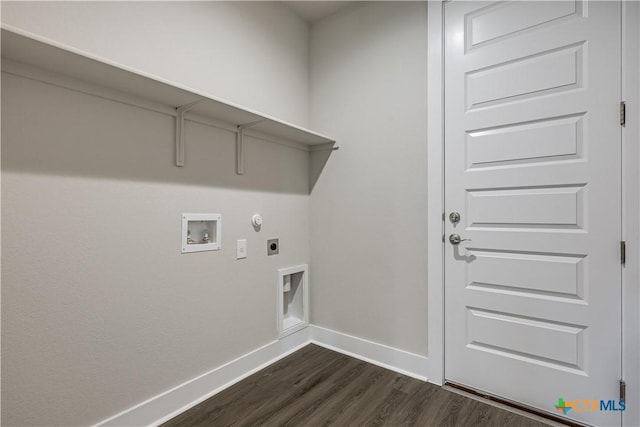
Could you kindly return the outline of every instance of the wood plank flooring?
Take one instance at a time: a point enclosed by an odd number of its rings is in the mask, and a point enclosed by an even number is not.
[[[162,427],[249,426],[485,426],[541,427],[545,424],[444,389],[312,344],[247,378],[165,423]]]

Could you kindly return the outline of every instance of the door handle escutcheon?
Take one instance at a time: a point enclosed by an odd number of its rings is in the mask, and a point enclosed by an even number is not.
[[[452,234],[449,236],[449,240],[451,244],[456,245],[460,244],[462,242],[467,241],[471,241],[471,239],[462,239],[460,235],[458,234]]]

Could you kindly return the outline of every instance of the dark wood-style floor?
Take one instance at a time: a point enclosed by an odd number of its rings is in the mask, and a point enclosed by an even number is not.
[[[412,378],[312,344],[249,377],[165,423],[163,427],[186,426],[470,426],[542,427],[546,425],[536,421]]]

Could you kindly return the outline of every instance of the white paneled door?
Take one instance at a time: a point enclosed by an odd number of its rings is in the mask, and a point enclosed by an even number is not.
[[[619,384],[621,369],[621,135],[620,112],[621,90],[621,4],[615,1],[597,2],[566,1],[445,2],[445,379],[559,415],[598,425],[620,425],[621,412],[578,403],[568,410],[557,410],[559,397],[566,402],[614,400],[619,409]]]

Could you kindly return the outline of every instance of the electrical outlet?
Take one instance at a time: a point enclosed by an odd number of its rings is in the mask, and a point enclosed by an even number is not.
[[[279,254],[279,239],[271,239],[267,241],[267,252],[268,256],[275,255]]]

